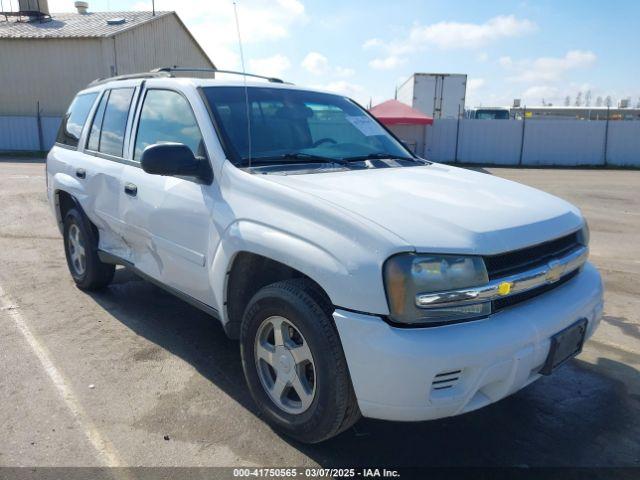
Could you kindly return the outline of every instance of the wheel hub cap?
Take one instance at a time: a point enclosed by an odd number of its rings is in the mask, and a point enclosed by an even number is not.
[[[77,275],[83,275],[86,269],[86,254],[83,236],[79,228],[76,224],[72,224],[69,228],[68,235],[68,243],[70,262],[74,270]]]
[[[288,413],[299,414],[307,410],[313,401],[316,390],[316,376],[314,360],[308,344],[302,334],[290,321],[283,317],[276,316],[265,319],[258,329],[255,342],[255,357],[258,376],[264,390],[277,407]]]

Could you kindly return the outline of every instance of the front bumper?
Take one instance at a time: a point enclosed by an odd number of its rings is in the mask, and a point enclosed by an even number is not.
[[[545,362],[550,346],[550,337],[582,317],[588,319],[587,338],[591,336],[599,323],[603,307],[603,288],[599,272],[588,262],[575,278],[547,293],[478,321],[431,328],[395,328],[376,316],[336,310],[334,317],[340,336],[360,409],[365,417],[403,421],[429,420],[456,415],[480,408],[512,394],[540,377],[539,370]]]

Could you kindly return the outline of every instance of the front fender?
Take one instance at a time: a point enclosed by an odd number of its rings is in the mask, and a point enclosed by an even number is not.
[[[295,234],[253,221],[240,220],[229,226],[221,240],[213,262],[210,274],[216,303],[222,307],[226,298],[227,274],[236,255],[241,252],[254,253],[282,263],[301,272],[319,284],[325,291],[334,305],[383,315],[389,314],[381,276],[381,267],[375,257],[362,250],[355,252],[353,260],[342,259],[321,245]],[[226,309],[220,308],[223,324],[228,321]],[[354,245],[346,246],[341,252],[350,251]],[[337,252],[342,250],[331,248]]]

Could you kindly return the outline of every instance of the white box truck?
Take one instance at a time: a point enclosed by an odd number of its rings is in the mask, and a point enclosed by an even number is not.
[[[463,74],[421,73],[415,73],[397,89],[397,99],[410,106],[435,119],[446,118],[456,118],[460,115],[464,115],[467,75]]]

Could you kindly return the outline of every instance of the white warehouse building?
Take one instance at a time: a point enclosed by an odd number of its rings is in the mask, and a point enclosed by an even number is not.
[[[175,12],[90,12],[85,9],[86,2],[76,2],[77,13],[47,13],[45,0],[38,1],[42,15],[38,17],[0,14],[0,150],[40,150],[49,148],[60,118],[77,92],[95,79],[146,71],[163,66],[184,66],[206,68],[216,68]],[[33,128],[40,140],[34,142]]]

